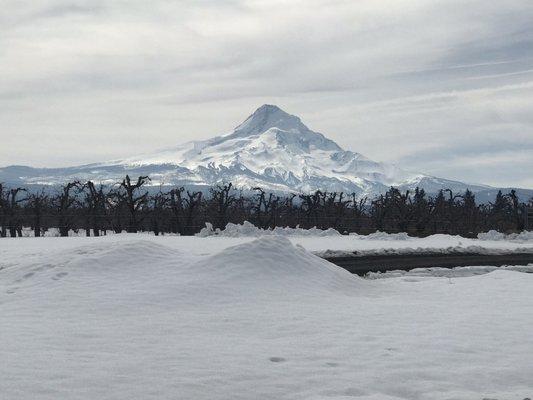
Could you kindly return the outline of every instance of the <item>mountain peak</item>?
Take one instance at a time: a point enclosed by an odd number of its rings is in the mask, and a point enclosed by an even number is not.
[[[271,128],[277,128],[286,131],[308,131],[309,129],[303,124],[299,118],[284,111],[275,105],[265,104],[260,107],[241,124],[237,127],[235,129],[234,133],[240,136],[247,136],[261,133],[266,131]]]
[[[254,113],[254,114],[259,113],[271,113],[282,112],[288,115],[288,114],[278,107],[278,106],[270,104],[264,104],[258,108]]]

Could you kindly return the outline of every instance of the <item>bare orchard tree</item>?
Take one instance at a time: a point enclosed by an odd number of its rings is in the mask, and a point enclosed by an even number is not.
[[[520,203],[516,190],[512,189],[506,196],[509,205],[510,215],[510,219],[512,222],[511,230],[521,231],[525,228],[524,223],[523,211],[523,207]]]
[[[211,205],[211,209],[214,214],[214,228],[224,229],[227,223],[229,222],[228,217],[228,211],[230,207],[236,201],[236,197],[232,192],[233,187],[231,183],[225,185],[218,185],[214,188],[210,189],[211,198],[210,201]]]
[[[400,191],[396,189],[394,190],[391,189],[393,202],[394,207],[396,211],[395,214],[397,230],[401,232],[405,232],[408,230],[410,222],[412,219],[412,200],[408,189],[404,194]]]
[[[118,188],[114,188],[108,192],[105,198],[105,214],[108,220],[109,227],[117,234],[122,233],[124,224],[123,217],[125,206],[121,192]]]
[[[7,212],[8,206],[7,191],[4,187],[3,183],[0,183],[0,237],[6,237],[7,235]]]
[[[136,233],[139,228],[139,224],[143,218],[139,215],[141,209],[147,204],[148,192],[146,192],[139,194],[139,192],[146,183],[151,181],[148,176],[139,176],[136,183],[132,183],[128,174],[126,177],[120,185],[122,192],[120,193],[121,199],[124,203],[129,215],[129,223],[127,227],[127,232],[132,233]]]
[[[287,197],[283,198],[278,205],[278,209],[276,212],[276,221],[275,226],[280,226],[281,223],[283,226],[295,228],[300,222],[300,208],[294,204],[294,199],[297,198],[297,194],[292,193]]]
[[[325,199],[325,204],[326,212],[329,216],[329,224],[323,228],[327,228],[325,229],[332,227],[337,230],[344,231],[344,227],[348,212],[348,208],[351,202],[349,199],[345,200],[345,194],[342,192],[338,193],[334,192],[329,194]]]
[[[105,232],[106,206],[106,197],[101,184],[98,190],[92,181],[88,181],[83,185],[84,195],[84,204],[87,214],[87,219],[86,230],[87,236],[90,236],[90,232],[92,228],[93,236],[100,236],[101,231]]]
[[[43,218],[45,214],[49,207],[49,196],[42,190],[41,192],[33,193],[29,194],[27,198],[26,204],[26,208],[30,211],[32,218],[32,226],[34,233],[34,237],[40,237],[41,235],[46,229],[43,225]]]
[[[352,222],[353,230],[358,231],[362,228],[362,221],[365,216],[365,211],[367,203],[367,197],[359,198],[356,193],[352,193],[351,196],[351,213],[350,211]]]
[[[20,204],[26,200],[24,198],[20,198],[19,195],[22,192],[27,192],[27,190],[23,188],[15,188],[7,191],[7,226],[10,236],[11,237],[22,236],[22,223],[20,213]]]
[[[0,183],[0,237],[6,237],[8,233],[12,237],[16,237],[18,231],[21,235],[20,219],[18,213],[19,209],[19,205],[24,199],[19,198],[18,194],[26,190],[22,188],[11,189],[5,188],[3,184]]]
[[[464,194],[456,196],[458,200],[455,205],[456,212],[457,216],[456,231],[460,233],[460,235],[467,237],[476,237],[475,231],[479,218],[479,209],[475,202],[475,195],[471,191],[467,189]]]
[[[417,187],[414,192],[411,205],[412,211],[412,222],[416,231],[416,234],[420,236],[424,234],[428,228],[431,217],[432,208],[429,200],[426,196],[425,190]]]
[[[80,191],[82,186],[78,180],[73,182],[70,182],[64,185],[59,193],[55,197],[53,201],[58,217],[58,224],[59,232],[61,237],[67,237],[70,229],[74,227],[73,221],[75,216],[75,206],[79,204],[75,193]]]
[[[202,192],[191,192],[187,190],[186,193],[184,187],[172,189],[168,194],[169,198],[168,204],[172,215],[171,220],[171,233],[178,233],[181,235],[192,235],[195,231],[195,226],[193,226],[195,216],[198,216],[200,207],[202,204],[203,196]],[[182,195],[185,192],[187,196]]]
[[[256,186],[253,190],[259,192],[254,197],[254,202],[251,209],[255,217],[256,226],[257,226],[263,229],[267,229],[276,225],[276,219],[279,208],[280,201],[280,197],[271,193],[267,196],[264,190]]]
[[[164,216],[167,203],[168,205],[169,199],[166,193],[163,193],[161,190],[153,196],[149,196],[150,220],[150,228],[153,233],[157,236],[161,233],[165,233],[165,227],[163,224],[165,219]]]
[[[402,232],[407,231],[412,220],[413,210],[410,192],[406,190],[405,194],[395,187],[391,187],[384,195],[381,195],[371,203],[371,216],[374,226],[379,230],[394,232]]]
[[[319,217],[322,192],[317,190],[314,194],[305,194],[299,195],[300,201],[301,199],[300,209],[303,215],[305,215],[305,221],[304,228],[308,228],[315,227],[319,225]]]
[[[184,214],[183,199],[182,194],[185,190],[183,186],[179,188],[174,188],[168,193],[169,197],[169,205],[172,216],[171,219],[171,232],[177,234],[175,233],[183,234],[183,224],[182,222]]]
[[[185,216],[183,228],[183,235],[193,235],[195,231],[195,227],[193,225],[194,216],[198,214],[203,201],[203,195],[201,191],[195,192],[186,191],[187,196],[184,200],[184,216]]]

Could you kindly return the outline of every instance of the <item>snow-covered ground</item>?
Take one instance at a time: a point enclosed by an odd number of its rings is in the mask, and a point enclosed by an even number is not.
[[[486,269],[457,270],[455,274],[423,271],[387,275],[385,279],[361,279],[313,255],[309,251],[446,248],[481,246],[487,249],[517,250],[533,247],[532,238],[500,237],[495,240],[474,240],[441,235],[416,240],[405,235],[343,236],[330,233],[228,234],[203,237],[152,236],[147,234],[98,237],[0,239],[0,399],[349,399],[520,399],[533,396],[533,275],[507,269]]]

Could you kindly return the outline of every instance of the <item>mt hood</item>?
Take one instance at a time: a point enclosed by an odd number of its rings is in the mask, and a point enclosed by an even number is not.
[[[126,175],[150,175],[152,185],[209,186],[224,182],[231,182],[237,187],[245,189],[261,187],[265,190],[287,192],[309,192],[318,190],[354,192],[361,196],[371,196],[386,191],[391,185],[404,190],[420,187],[431,193],[445,188],[463,192],[467,187],[476,192],[491,190],[489,186],[469,185],[460,182],[437,178],[425,174],[408,172],[391,164],[373,161],[358,153],[342,149],[338,144],[319,133],[311,130],[297,117],[289,114],[274,105],[263,105],[230,133],[207,140],[191,142],[153,154],[120,160],[65,168],[35,168],[20,166],[0,167],[0,182],[22,185],[49,185],[62,184],[71,180],[91,180],[97,183],[115,183]]]

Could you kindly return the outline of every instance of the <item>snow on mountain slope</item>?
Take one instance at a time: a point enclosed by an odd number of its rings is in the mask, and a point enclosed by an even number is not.
[[[358,153],[344,150],[333,141],[305,126],[299,118],[289,114],[274,105],[263,105],[230,133],[207,140],[191,142],[153,154],[108,162],[61,169],[34,169],[26,167],[14,167],[0,168],[0,181],[15,181],[26,184],[58,184],[70,179],[90,179],[97,182],[108,183],[115,182],[126,174],[149,174],[153,185],[210,185],[231,181],[234,185],[245,189],[260,186],[267,190],[280,191],[310,191],[319,190],[354,192],[358,194],[371,196],[386,190],[392,185],[405,189],[421,186],[431,192],[435,192],[442,188],[450,188],[456,191],[469,188],[475,191],[491,189],[487,186],[469,185],[459,182],[437,178],[422,174],[408,172],[393,165],[373,161]]]
[[[387,186],[398,185],[421,179],[424,175],[408,173],[394,166],[372,161],[360,154],[344,150],[331,140],[305,126],[298,117],[290,115],[273,105],[264,105],[258,109],[231,133],[205,141],[189,143],[172,150],[145,157],[122,160],[117,163],[135,167],[159,164],[177,164],[200,175],[207,183],[214,183],[223,177],[245,187],[257,186],[257,181],[264,181],[264,186],[282,189],[305,191],[319,189],[339,190],[348,187],[357,191],[368,191],[375,183]]]

